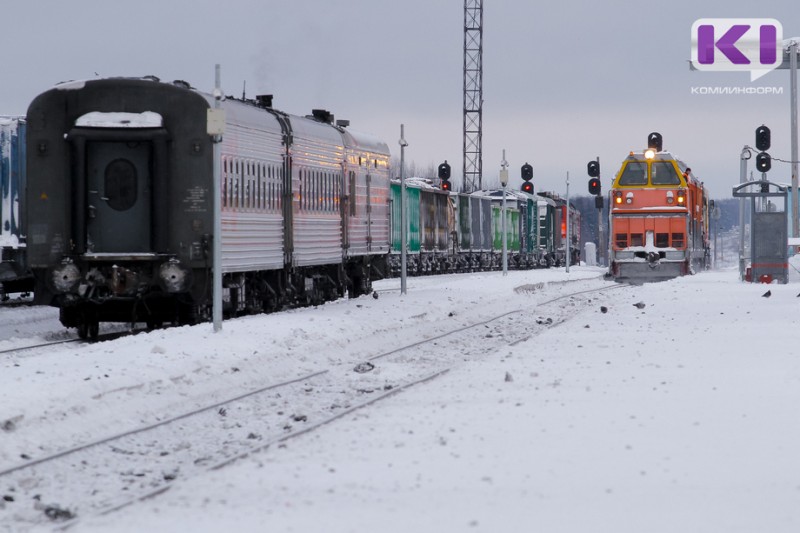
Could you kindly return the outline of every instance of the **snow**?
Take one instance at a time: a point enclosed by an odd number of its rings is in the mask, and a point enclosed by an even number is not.
[[[13,430],[0,430],[0,470],[19,463],[20,453],[34,456],[74,445],[91,436],[106,435],[269,383],[334,366],[350,368],[372,355],[515,310],[530,324],[531,338],[511,344],[512,332],[501,321],[485,325],[497,344],[491,352],[463,358],[445,375],[356,412],[305,435],[214,470],[174,480],[168,492],[104,516],[82,516],[72,531],[187,531],[364,532],[518,531],[601,532],[749,531],[794,532],[800,528],[800,455],[795,451],[800,432],[796,408],[800,395],[800,349],[794,347],[799,289],[794,272],[789,285],[740,283],[735,270],[713,271],[659,283],[619,287],[602,279],[600,267],[572,267],[568,274],[563,269],[410,278],[408,295],[399,295],[399,279],[376,283],[379,297],[337,301],[318,307],[224,322],[222,333],[214,334],[210,324],[156,331],[82,347],[53,347],[46,355],[2,354],[0,424],[13,419]],[[63,338],[54,309],[0,307],[0,351],[34,337]],[[403,367],[378,358],[372,372],[350,375],[352,383],[383,383]],[[436,361],[450,350],[470,350],[458,334],[440,342],[427,360],[403,362],[437,369]],[[17,531],[13,510],[31,503],[18,500],[0,507],[0,531]],[[573,291],[604,287],[610,290],[555,304],[546,302]],[[536,330],[537,317],[553,317],[562,306],[564,322]]]
[[[81,116],[76,121],[76,127],[82,127],[107,128],[157,128],[163,126],[163,119],[161,115],[155,112],[146,111],[141,113],[113,112],[91,112]]]

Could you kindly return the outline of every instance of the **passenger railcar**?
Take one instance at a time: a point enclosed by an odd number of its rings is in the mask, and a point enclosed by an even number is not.
[[[61,84],[37,97],[28,109],[28,260],[36,281],[35,302],[59,306],[62,324],[77,328],[82,337],[97,335],[99,321],[146,322],[153,327],[167,321],[186,323],[208,318],[212,297],[212,271],[218,267],[223,273],[223,303],[226,314],[275,309],[288,305],[321,302],[349,292],[352,296],[370,292],[373,273],[381,270],[389,249],[389,149],[381,140],[351,131],[323,110],[305,118],[273,110],[270,96],[248,101],[221,98],[226,121],[221,141],[222,235],[213,235],[213,139],[207,130],[209,108],[214,107],[214,97],[197,91],[184,82],[163,83],[154,78],[113,78]],[[222,264],[213,264],[212,245],[216,238],[222,243]]]
[[[27,267],[26,254],[26,238],[23,220],[20,215],[24,211],[26,171],[25,153],[26,147],[26,123],[24,117],[0,117],[0,299],[7,299],[9,293],[26,292],[33,290],[33,278]]]
[[[650,138],[658,141],[642,152],[632,152],[623,162],[610,191],[610,273],[616,280],[662,280],[693,273],[709,266],[708,198],[705,187],[686,164],[669,152],[661,150],[659,134],[651,134]]]

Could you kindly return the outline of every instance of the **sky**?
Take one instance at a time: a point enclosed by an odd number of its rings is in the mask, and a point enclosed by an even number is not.
[[[602,268],[584,267],[435,276],[408,279],[408,294],[400,295],[398,278],[375,283],[379,298],[344,299],[317,307],[227,321],[216,335],[210,323],[161,330],[92,344],[65,344],[0,355],[0,531],[52,531],[45,509],[76,515],[71,532],[263,531],[278,532],[463,532],[537,531],[621,533],[699,531],[794,533],[800,529],[800,458],[797,453],[800,363],[795,346],[799,271],[794,261],[788,285],[741,283],[734,267],[641,286],[620,285],[602,279]],[[0,350],[68,337],[53,307],[0,307]],[[5,469],[95,440],[167,420],[209,405],[203,416],[186,417],[136,437],[127,437],[65,456],[61,460],[2,476]],[[301,434],[331,416],[446,368],[449,372]],[[329,373],[233,402],[230,398],[326,369]],[[101,516],[101,511],[166,487],[167,491]],[[379,358],[374,356],[424,340],[432,342]],[[374,367],[358,373],[355,369],[368,360]]]
[[[223,90],[230,95],[274,94],[276,108],[301,115],[322,107],[351,122],[351,128],[381,136],[399,159],[400,124],[405,124],[406,159],[418,168],[434,167],[446,159],[452,165],[455,185],[461,184],[463,148],[463,1],[296,0],[292,1],[232,0],[223,4],[204,0],[187,3],[144,0],[133,3],[81,0],[68,3],[45,0],[38,2],[13,2],[3,8],[4,28],[0,40],[4,55],[4,82],[0,88],[0,114],[23,114],[33,97],[60,81],[98,77],[155,75],[166,81],[181,79],[204,91],[213,89],[215,64],[221,64]],[[772,157],[790,160],[789,72],[777,70],[752,83],[746,73],[689,72],[691,24],[699,18],[751,17],[774,18],[782,23],[785,37],[800,35],[800,20],[795,3],[785,0],[737,6],[725,1],[653,3],[571,1],[547,4],[506,0],[484,1],[483,161],[484,185],[496,185],[504,148],[514,186],[520,184],[519,169],[526,161],[533,166],[535,189],[563,193],[568,172],[573,194],[586,194],[586,162],[600,156],[604,191],[628,151],[642,149],[651,130],[663,133],[664,147],[680,156],[707,185],[713,198],[728,198],[739,179],[739,154],[744,144],[754,144],[754,130],[764,123],[772,129]],[[782,87],[783,94],[742,95],[692,94],[692,87]],[[769,176],[773,181],[790,182],[790,165],[776,162]]]

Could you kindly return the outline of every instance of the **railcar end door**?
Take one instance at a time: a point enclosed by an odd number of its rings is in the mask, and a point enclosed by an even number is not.
[[[151,253],[151,170],[152,142],[87,142],[87,144],[87,182],[88,202],[87,245],[88,251],[95,253]]]

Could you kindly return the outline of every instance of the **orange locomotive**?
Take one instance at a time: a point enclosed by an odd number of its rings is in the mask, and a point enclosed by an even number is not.
[[[610,273],[616,280],[650,281],[662,280],[693,273],[709,266],[708,196],[704,186],[684,163],[668,152],[662,150],[661,134],[651,133],[648,138],[648,149],[642,152],[631,152],[615,178],[610,195]]]

